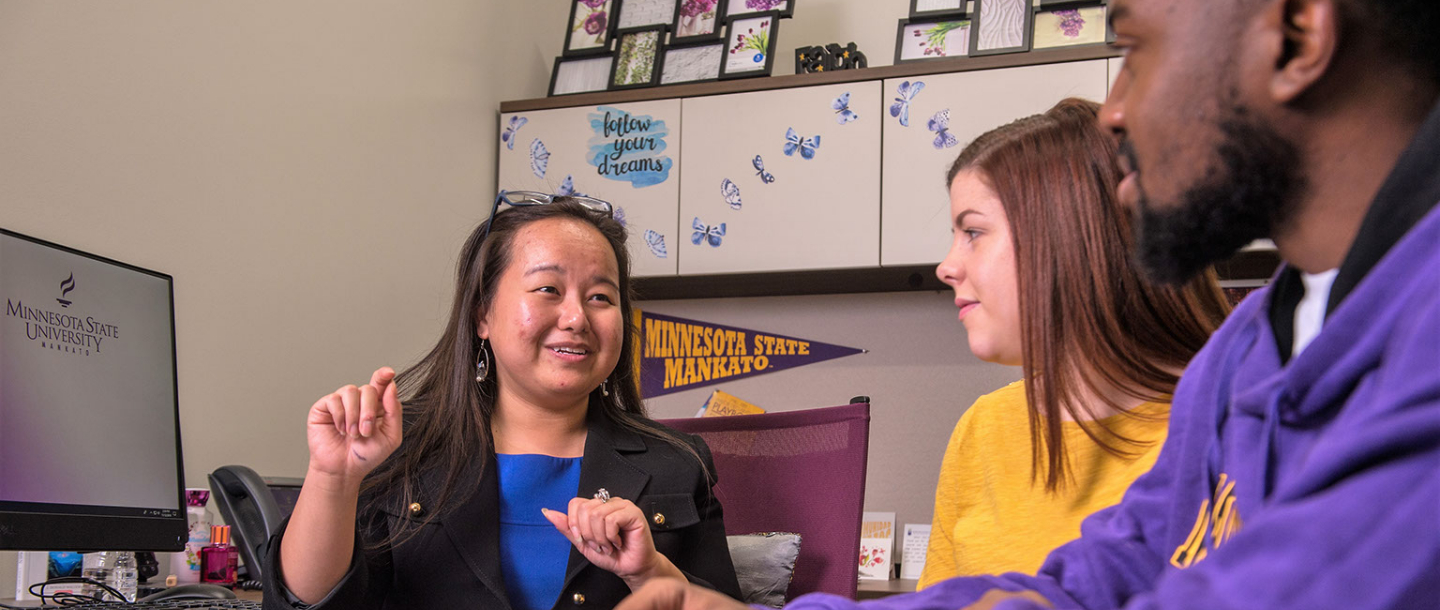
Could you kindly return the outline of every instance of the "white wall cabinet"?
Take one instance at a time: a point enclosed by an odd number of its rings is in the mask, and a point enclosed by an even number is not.
[[[681,226],[679,271],[681,275],[755,272],[877,266],[879,262],[881,84],[879,80],[684,99],[681,160],[683,167],[679,205]],[[696,220],[710,231],[694,243]],[[836,108],[847,95],[853,117]],[[803,150],[816,141],[811,159]],[[800,146],[786,138],[792,129]],[[765,171],[756,168],[757,156]]]
[[[498,187],[503,190],[532,190],[547,193],[563,193],[568,178],[572,191],[610,202],[629,230],[628,244],[632,262],[632,274],[638,277],[676,275],[679,233],[680,125],[681,100],[663,100],[501,114]],[[525,119],[518,129],[510,132],[512,116]],[[512,133],[513,149],[503,136]]]
[[[1103,103],[1110,78],[1106,60],[1083,61],[935,75],[906,79],[884,80],[884,146],[881,236],[881,265],[889,266],[939,263],[951,244],[948,196],[945,174],[961,150],[980,134],[1021,117],[1041,113],[1065,97],[1080,97]],[[909,101],[909,126],[904,126],[887,111],[896,101],[901,83],[925,82],[925,87]],[[940,126],[941,119],[948,115],[948,126]],[[947,138],[940,132],[945,131],[954,138]]]

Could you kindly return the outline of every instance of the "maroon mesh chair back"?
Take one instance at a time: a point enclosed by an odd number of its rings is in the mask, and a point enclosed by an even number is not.
[[[712,452],[718,478],[715,494],[722,503],[727,535],[763,532],[792,532],[802,534],[801,550],[786,599],[817,591],[855,598],[857,586],[859,543],[865,484],[869,425],[869,403],[859,403],[842,406],[766,414],[662,420],[666,426],[703,437]]]

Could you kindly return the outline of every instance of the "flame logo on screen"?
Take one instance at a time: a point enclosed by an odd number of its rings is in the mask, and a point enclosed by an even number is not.
[[[63,307],[71,306],[72,302],[63,298],[74,289],[75,285],[72,272],[68,278],[61,282],[62,294],[57,300]]]

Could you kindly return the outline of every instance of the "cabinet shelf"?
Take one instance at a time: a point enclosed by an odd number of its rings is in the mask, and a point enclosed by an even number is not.
[[[639,300],[667,300],[770,296],[790,296],[890,292],[945,291],[950,289],[937,279],[933,265],[924,265],[751,273],[633,278],[634,288]],[[1273,248],[1241,251],[1215,267],[1222,281],[1249,280],[1266,280],[1273,274],[1281,261]]]
[[[590,106],[761,91],[931,75],[1112,58],[1121,56],[1118,51],[1103,45],[1033,51],[1025,53],[976,57],[961,57],[837,72],[785,75],[769,77],[674,85],[659,87],[599,92],[501,102],[500,113],[524,112],[580,106]]]

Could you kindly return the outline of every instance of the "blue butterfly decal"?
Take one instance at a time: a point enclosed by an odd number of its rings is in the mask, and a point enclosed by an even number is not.
[[[573,184],[573,176],[567,174],[567,175],[558,188],[556,194],[562,196],[568,196],[587,197],[588,195],[576,191]]]
[[[713,247],[717,247],[721,245],[721,238],[726,234],[726,223],[721,223],[717,226],[710,226],[705,224],[697,217],[695,217],[692,224],[694,232],[691,239],[693,245],[699,245],[704,241],[708,241],[709,245]]]
[[[918,93],[925,87],[925,83],[921,81],[903,81],[897,88],[897,96],[894,103],[889,107],[889,112],[892,117],[898,117],[901,125],[909,127],[909,114],[911,102]]]
[[[508,150],[513,150],[517,131],[528,122],[528,119],[520,116],[512,116],[509,120],[509,126],[505,128],[501,135],[502,140],[506,145]]]
[[[619,206],[613,206],[612,216],[623,227],[628,227],[628,224],[625,212],[623,208]]]
[[[533,140],[530,149],[530,163],[532,171],[537,177],[544,178],[548,167],[548,161],[550,154],[542,143],[538,138]]]
[[[667,251],[663,235],[653,230],[646,230],[644,234],[644,240],[652,254],[659,258],[667,258]]]
[[[761,155],[756,155],[752,161],[752,164],[757,171],[757,176],[759,176],[763,182],[767,184],[775,182],[775,176],[769,172],[766,171],[764,165]]]
[[[721,188],[722,195],[729,206],[733,209],[737,210],[741,209],[742,205],[741,197],[739,187],[728,178],[722,179]]]
[[[928,122],[928,129],[937,134],[933,142],[934,149],[942,149],[956,146],[958,143],[958,138],[950,132],[948,127],[950,114],[949,108],[936,113]]]
[[[793,128],[788,128],[783,151],[786,156],[793,156],[794,152],[799,148],[802,158],[807,159],[813,159],[820,144],[821,137],[818,135],[802,139]]]
[[[832,109],[837,113],[836,122],[842,125],[859,118],[857,114],[849,108],[849,104],[851,93],[846,91],[844,94],[837,98],[832,103]]]

